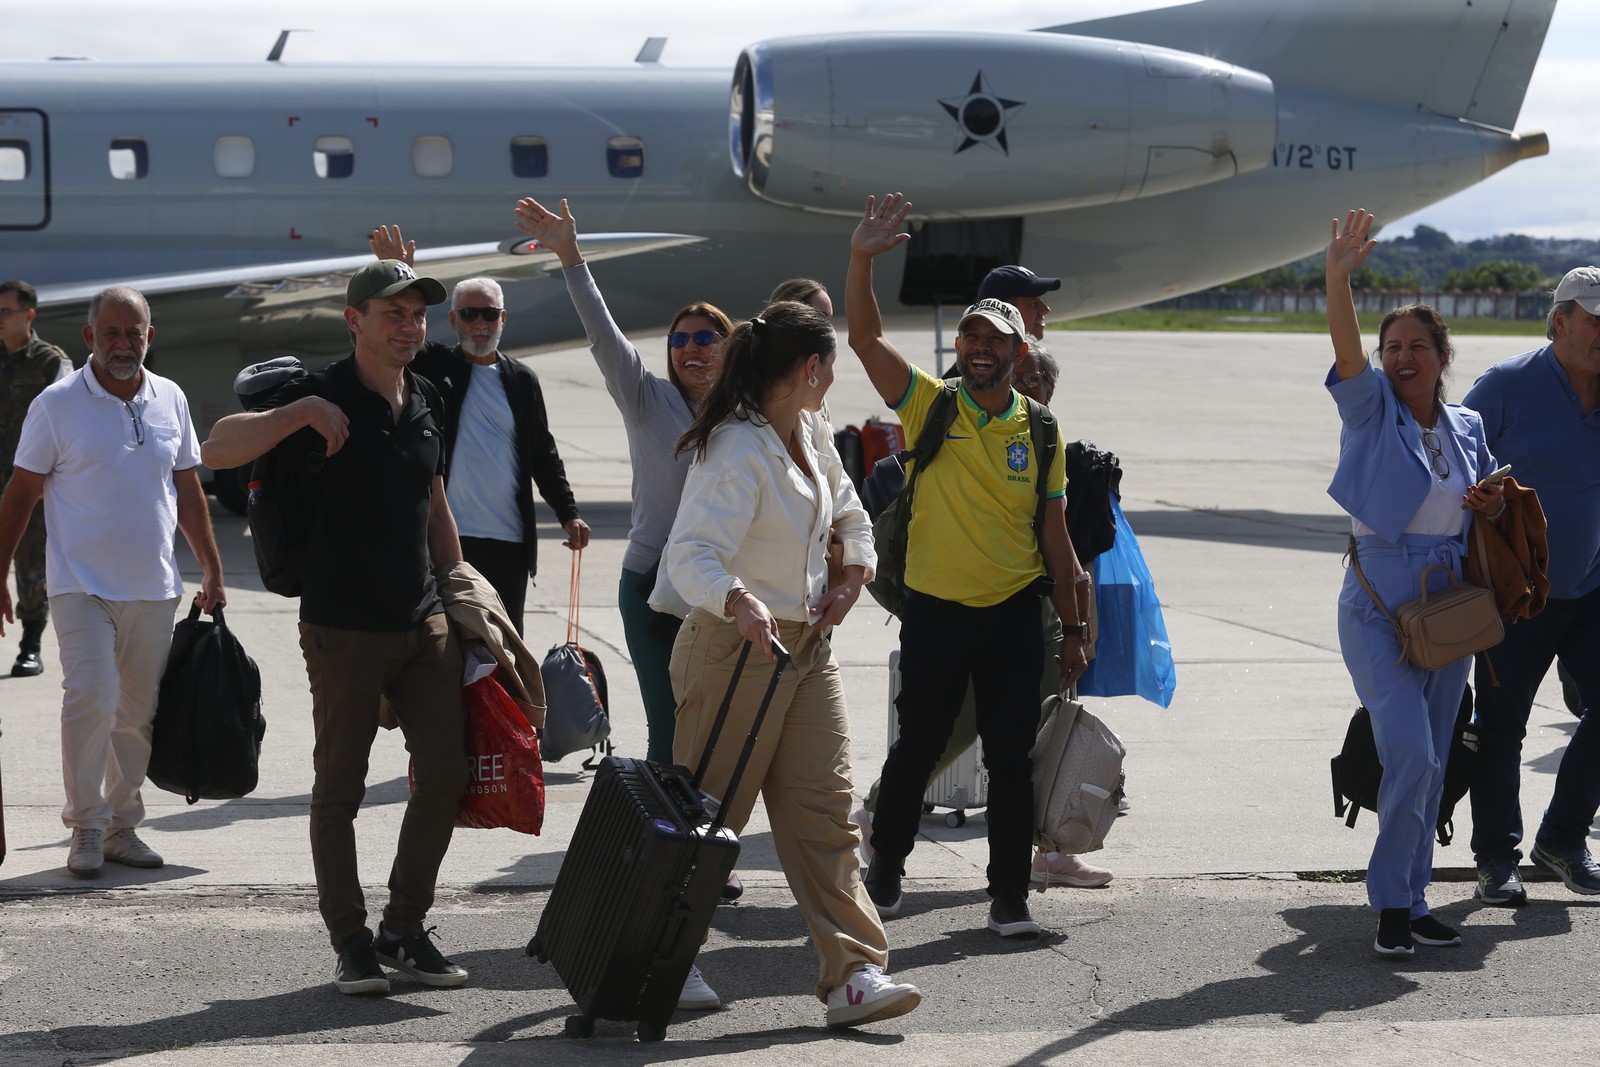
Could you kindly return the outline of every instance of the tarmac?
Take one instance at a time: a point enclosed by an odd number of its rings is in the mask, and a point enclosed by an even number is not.
[[[0,1066],[295,1067],[553,1064],[956,1064],[1477,1064],[1517,1057],[1554,1064],[1588,1063],[1600,1034],[1600,986],[1593,980],[1600,902],[1534,879],[1527,909],[1487,909],[1472,900],[1469,805],[1455,812],[1456,843],[1437,851],[1432,906],[1466,941],[1397,961],[1375,958],[1362,876],[1377,820],[1365,812],[1352,830],[1334,816],[1328,769],[1356,703],[1338,652],[1334,614],[1347,521],[1328,497],[1339,423],[1321,382],[1332,360],[1318,335],[1051,333],[1065,372],[1054,403],[1069,438],[1087,438],[1121,457],[1123,504],[1155,577],[1177,664],[1178,693],[1166,711],[1134,696],[1088,701],[1126,743],[1129,808],[1093,860],[1116,873],[1102,890],[1054,888],[1029,900],[1047,935],[1032,943],[1009,943],[985,931],[985,820],[977,812],[959,828],[932,814],[908,865],[906,909],[888,924],[892,973],[924,991],[920,1011],[855,1032],[828,1030],[812,994],[816,964],[759,805],[742,841],[743,899],[719,908],[699,964],[727,1005],[714,1013],[679,1012],[663,1043],[639,1044],[626,1024],[602,1022],[590,1042],[562,1036],[572,1003],[551,968],[524,956],[591,780],[576,756],[548,766],[544,833],[457,830],[432,916],[445,952],[473,972],[465,988],[433,991],[398,977],[388,998],[344,998],[329,983],[334,958],[317,915],[307,837],[312,735],[294,603],[261,590],[243,520],[214,510],[229,580],[228,621],[263,669],[267,725],[260,787],[246,800],[194,804],[147,786],[144,838],[168,859],[157,872],[115,867],[89,881],[68,874],[59,765],[59,669],[50,633],[43,678],[0,680],[8,855],[0,869]],[[607,666],[617,751],[643,755],[644,721],[614,602],[628,520],[630,475],[622,423],[585,348],[565,348],[529,356],[543,383],[560,451],[595,540],[582,558],[580,638]],[[856,790],[866,792],[887,748],[887,663],[898,629],[865,597],[834,636],[850,702]],[[406,752],[397,731],[375,745],[358,839],[371,910],[377,913],[405,799]],[[1533,711],[1523,758],[1522,814],[1532,835],[1573,725],[1552,673]],[[569,560],[546,508],[545,546],[528,608],[529,643],[540,651],[565,639]],[[837,424],[888,414],[846,349],[828,402]],[[1489,363],[1543,342],[1531,337],[1460,339],[1455,396]],[[933,339],[924,319],[896,321],[894,341],[931,370]],[[8,627],[0,655],[9,664],[16,639]],[[646,353],[662,348],[654,335],[635,338]],[[187,580],[199,573],[180,547]]]

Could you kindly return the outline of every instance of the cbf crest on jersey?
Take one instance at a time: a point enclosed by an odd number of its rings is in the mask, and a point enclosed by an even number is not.
[[[1020,473],[1026,470],[1029,464],[1029,448],[1023,441],[1017,441],[1007,446],[1006,452],[1008,468]]]

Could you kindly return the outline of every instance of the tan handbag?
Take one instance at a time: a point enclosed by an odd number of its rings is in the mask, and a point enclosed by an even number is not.
[[[1419,579],[1421,597],[1402,606],[1391,614],[1365,578],[1358,561],[1356,541],[1352,536],[1349,543],[1351,564],[1368,596],[1396,629],[1402,658],[1423,669],[1436,670],[1496,645],[1503,639],[1504,629],[1493,594],[1487,589],[1462,583],[1445,563],[1435,563],[1425,569]],[[1428,577],[1437,568],[1450,576],[1450,586],[1444,590],[1429,592]]]

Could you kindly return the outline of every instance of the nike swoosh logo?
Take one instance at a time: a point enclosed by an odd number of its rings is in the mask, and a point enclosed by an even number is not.
[[[945,440],[961,440],[972,439],[968,436],[964,435],[955,435],[952,433],[947,432],[945,436]]]

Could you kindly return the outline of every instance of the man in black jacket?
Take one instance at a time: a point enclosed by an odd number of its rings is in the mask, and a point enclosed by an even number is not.
[[[508,615],[521,633],[528,578],[536,573],[536,526],[532,486],[553,510],[568,536],[567,547],[577,551],[587,546],[591,530],[579,514],[548,420],[540,383],[531,369],[497,351],[506,319],[502,289],[492,279],[472,277],[455,286],[449,319],[460,341],[454,348],[431,342],[418,356],[412,368],[436,384],[445,402],[446,492],[460,532],[463,558],[486,577],[500,595]]]

